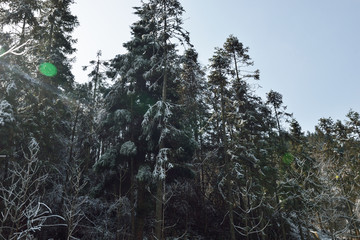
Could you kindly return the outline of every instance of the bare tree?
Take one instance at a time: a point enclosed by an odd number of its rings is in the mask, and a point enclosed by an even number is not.
[[[51,209],[46,204],[41,202],[41,197],[38,189],[43,185],[47,177],[47,174],[40,174],[40,163],[37,157],[37,155],[40,149],[38,144],[34,138],[32,138],[28,146],[29,155],[23,150],[24,160],[23,166],[16,162],[12,162],[9,171],[9,175],[7,179],[0,184],[0,204],[1,208],[0,223],[0,239],[28,239],[32,237],[35,232],[40,231],[44,227],[57,226],[61,226],[65,224],[48,224],[47,219],[54,218],[65,220],[60,216],[52,213]]]
[[[75,162],[75,163],[72,167],[68,167],[70,172],[68,181],[69,183],[68,187],[64,189],[66,189],[64,199],[64,216],[67,223],[67,240],[74,239],[79,239],[75,237],[76,230],[77,231],[81,221],[85,218],[85,215],[81,208],[84,204],[86,202],[86,198],[81,197],[80,194],[87,182],[82,182],[82,171],[79,164]]]

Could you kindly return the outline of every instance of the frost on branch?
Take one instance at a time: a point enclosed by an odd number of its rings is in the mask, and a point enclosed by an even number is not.
[[[75,236],[80,227],[81,224],[86,217],[84,212],[82,208],[87,200],[85,197],[81,196],[81,193],[86,185],[87,181],[83,179],[83,171],[76,160],[73,165],[68,166],[69,175],[69,179],[63,199],[64,203],[63,206],[64,218],[67,224],[67,239],[79,239],[75,237]]]
[[[28,205],[23,213],[24,218],[26,219],[26,223],[21,226],[24,230],[16,231],[10,239],[31,239],[34,237],[31,235],[37,231],[41,231],[42,227],[53,226],[60,226],[59,224],[53,225],[49,225],[45,223],[49,218],[58,218],[62,220],[65,220],[61,216],[53,214],[51,210],[46,204],[39,202],[38,203],[32,202],[32,203]]]
[[[168,148],[163,148],[161,149],[160,149],[158,154],[156,158],[156,162],[155,167],[153,172],[153,176],[154,178],[165,179],[167,170],[173,167],[174,166],[170,163],[168,163],[168,158],[170,151],[170,149]]]
[[[150,179],[151,179],[151,171],[149,166],[147,165],[141,165],[139,168],[138,172],[136,176],[136,179],[140,181],[146,181]]]
[[[0,103],[0,125],[3,126],[7,123],[13,122],[15,120],[13,114],[12,106],[11,105],[8,101],[4,100],[1,100]]]
[[[63,218],[57,215],[53,214],[50,208],[46,204],[41,202],[38,191],[39,189],[45,182],[48,175],[40,174],[40,162],[37,157],[37,155],[40,149],[36,140],[33,137],[28,144],[28,155],[23,151],[24,159],[24,163],[21,165],[15,162],[11,162],[9,170],[10,173],[7,179],[0,183],[0,203],[3,207],[0,213],[0,239],[32,239],[34,232],[39,231],[44,227],[51,226],[60,226],[61,224],[50,225],[46,224],[48,219],[53,218],[64,220]]]
[[[24,48],[28,45],[33,41],[30,39],[25,42],[21,44],[16,44],[13,46],[8,50],[2,53],[0,53],[0,57],[2,57],[8,54],[18,55],[17,56],[23,55],[31,48]]]
[[[122,145],[120,150],[120,154],[127,156],[132,156],[136,155],[137,151],[136,145],[133,142],[129,141],[128,141],[123,144]]]
[[[15,90],[17,89],[17,87],[14,81],[10,83],[9,83],[6,88],[6,93],[9,94]]]
[[[128,110],[124,109],[119,109],[115,111],[115,120],[118,121],[126,123],[130,123],[131,121],[131,114]]]
[[[115,147],[108,149],[93,166],[94,170],[98,171],[104,168],[115,168],[117,165],[118,151]]]
[[[171,108],[173,107],[169,102],[158,101],[148,109],[144,116],[142,123],[142,129],[143,133],[142,135],[146,140],[149,144],[149,148],[151,149],[162,142],[169,134],[178,131],[170,123],[170,118],[172,117],[172,113]],[[159,133],[160,131],[160,136],[155,133]]]

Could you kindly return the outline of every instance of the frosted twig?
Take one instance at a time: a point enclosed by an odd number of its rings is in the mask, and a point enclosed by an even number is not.
[[[28,40],[22,44],[18,45],[16,45],[12,47],[8,50],[5,52],[1,54],[0,53],[0,57],[2,57],[8,54],[10,54],[10,53],[18,56],[23,55],[31,48],[25,49],[24,50],[20,52],[16,52],[20,49],[24,47],[28,44],[32,42],[32,40],[30,39]]]

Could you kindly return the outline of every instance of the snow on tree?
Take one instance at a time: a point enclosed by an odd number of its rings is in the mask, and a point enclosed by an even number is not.
[[[210,60],[207,77],[199,63],[197,50],[190,44],[188,32],[182,28],[184,10],[178,0],[145,0],[134,10],[139,19],[131,27],[131,39],[123,45],[127,52],[116,56],[108,63],[100,59],[101,51],[91,63],[90,82],[85,84],[74,84],[70,68],[74,51],[72,31],[79,24],[69,9],[74,0],[5,0],[0,2],[0,141],[1,181],[0,188],[0,238],[7,239],[53,238],[76,239],[239,239],[311,239],[317,236],[324,239],[360,238],[359,166],[360,126],[360,114],[350,110],[345,122],[322,118],[313,134],[304,135],[298,122],[292,120],[289,131],[281,125],[287,115],[280,92],[269,91],[266,103],[258,97],[251,81],[259,79],[260,71],[255,69],[248,49],[235,36],[230,35]],[[38,66],[50,63],[57,68],[56,77],[41,73]],[[22,152],[23,144],[32,138],[28,150]],[[113,86],[105,86],[106,76],[114,81]]]
[[[1,100],[0,103],[0,125],[4,126],[6,123],[10,123],[14,121],[16,119],[14,119],[12,107],[9,102],[5,100]]]
[[[45,174],[41,174],[41,165],[37,156],[40,150],[39,145],[33,137],[28,144],[28,152],[23,152],[25,164],[24,167],[14,161],[11,165],[10,174],[7,179],[0,184],[0,202],[3,206],[0,219],[0,236],[4,239],[29,239],[38,231],[44,228],[52,226],[64,226],[64,223],[54,223],[48,222],[55,218],[59,219],[63,222],[64,218],[58,215],[53,214],[49,206],[43,202],[38,194],[41,187],[45,182],[47,175]]]
[[[271,164],[267,163],[266,151],[259,151],[262,147],[266,149],[266,139],[271,122],[268,110],[260,98],[254,95],[250,90],[249,79],[259,79],[259,72],[244,69],[252,66],[251,58],[247,54],[248,49],[244,48],[236,37],[230,36],[226,41],[223,48],[216,48],[214,55],[210,60],[209,84],[212,92],[210,102],[215,113],[210,119],[214,129],[209,131],[213,138],[214,143],[220,155],[218,189],[227,206],[226,216],[229,220],[229,239],[235,239],[238,234],[246,236],[256,235],[263,231],[268,225],[259,212],[264,206],[263,195],[260,185],[263,178],[256,174],[265,175],[261,168]],[[258,219],[253,218],[254,214],[259,215]]]
[[[136,155],[137,152],[136,147],[134,143],[130,141],[128,141],[123,144],[122,145],[120,150],[120,154],[127,156],[132,156]]]

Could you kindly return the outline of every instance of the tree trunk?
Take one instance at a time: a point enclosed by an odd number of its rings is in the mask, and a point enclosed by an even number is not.
[[[232,203],[229,203],[229,215],[230,231],[230,238],[231,240],[235,240],[236,239],[235,236],[234,222],[233,211],[233,207]]]
[[[99,77],[100,65],[100,60],[101,52],[100,50],[97,54],[98,60],[96,66],[94,82],[94,87],[93,98],[93,102],[96,108],[96,97],[97,85],[99,81]]]
[[[122,173],[120,169],[119,181],[118,194],[118,198],[121,199],[122,195]],[[120,223],[121,217],[121,210],[120,206],[117,210],[117,219],[118,223],[117,224],[119,229],[121,229]],[[120,240],[120,234],[121,234],[118,230],[116,235],[117,235],[116,239],[119,240]]]
[[[147,191],[146,188],[146,184],[144,181],[138,180],[136,186],[137,191],[136,198],[136,214],[134,217],[134,225],[135,229],[134,232],[133,239],[138,240],[143,240],[143,234],[144,230],[145,220],[148,214],[151,199],[149,195],[146,195]],[[134,160],[134,165],[135,163],[136,162],[144,162],[145,160],[145,154],[142,152],[137,154],[137,156]]]
[[[54,24],[52,21],[50,28],[49,41],[48,50],[49,54],[52,50],[53,40]]]
[[[283,240],[286,240],[286,233],[284,225],[284,223],[281,212],[282,212],[281,210],[281,206],[279,206],[280,202],[278,197],[277,193],[275,193],[276,197],[276,200],[277,204],[279,207],[279,211],[281,223],[280,222],[281,226],[281,229],[283,237]]]
[[[224,90],[225,84],[226,83],[222,83],[220,87],[221,101],[221,111],[222,131],[223,152],[223,154],[224,160],[227,172],[231,171],[231,164],[227,154],[228,148],[226,132],[225,108]],[[224,200],[228,201],[229,215],[230,238],[231,240],[235,240],[236,239],[235,234],[234,222],[233,209],[233,201],[231,192],[232,190],[232,186],[230,179],[227,179],[226,182],[227,188],[227,192],[226,197],[229,198]]]
[[[75,136],[76,131],[76,127],[78,120],[80,109],[80,104],[78,104],[76,111],[76,113],[73,125],[71,137],[71,142],[69,154],[68,163],[69,164],[71,163],[73,154],[73,148]]]
[[[246,195],[243,200],[244,205],[243,209],[245,210],[245,218],[246,236],[246,240],[249,240],[249,234],[248,229],[250,229],[249,222],[249,213],[247,213],[248,209],[250,209],[250,203],[248,194],[248,190],[247,181],[246,183]],[[245,179],[248,180],[249,178],[248,173],[248,169],[249,168],[245,167]]]
[[[158,179],[157,182],[156,202],[155,219],[155,236],[157,240],[162,240],[163,238],[163,220],[164,222],[163,215],[163,198],[164,194],[163,189],[163,184],[164,184],[162,179]]]
[[[162,240],[164,237],[163,233],[164,229],[164,216],[163,207],[165,194],[164,189],[164,180],[159,177],[157,180],[156,204],[155,213],[155,238],[158,240]],[[167,9],[166,4],[168,3],[165,1],[163,1],[164,23],[164,29],[163,27],[164,35],[163,43],[164,49],[164,59],[163,63],[164,69],[164,73],[162,91],[162,102],[165,103],[167,99],[167,64],[167,53],[168,55],[167,48],[167,42],[168,38],[167,36],[168,34],[166,13]],[[165,141],[161,141],[159,148],[159,150],[163,149],[165,147],[164,142]],[[162,166],[163,168],[166,166]]]
[[[23,43],[25,38],[25,34],[26,20],[25,16],[24,14],[23,20],[22,31],[20,41],[20,43]]]
[[[233,56],[235,67],[235,69],[237,81],[238,85],[240,83],[240,79],[238,66],[236,57],[236,53],[234,50],[233,55]]]
[[[130,194],[131,212],[131,230],[132,236],[134,239],[135,233],[135,211],[134,206],[135,208],[134,189],[134,159],[135,158],[131,157],[130,168],[130,176],[131,180],[130,187]]]

